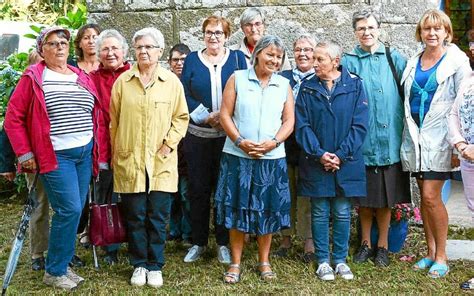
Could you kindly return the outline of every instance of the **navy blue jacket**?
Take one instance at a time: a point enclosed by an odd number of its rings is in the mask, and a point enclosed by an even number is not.
[[[3,128],[0,131],[0,173],[14,172],[16,171],[15,164],[15,155],[12,148],[9,140]]]
[[[317,197],[361,197],[366,196],[366,185],[365,166],[361,147],[367,132],[368,122],[368,114],[367,97],[360,78],[342,68],[341,80],[336,84],[333,94],[328,97],[326,90],[317,75],[303,83],[296,104],[296,139],[302,150],[299,163],[299,178],[298,191],[300,196]],[[326,152],[335,153],[341,161],[340,171],[332,172],[326,172],[319,159]]]
[[[292,134],[286,139],[284,143],[285,147],[286,159],[288,164],[297,166],[298,164],[298,160],[300,152],[300,149],[296,141],[294,132],[292,132]],[[292,70],[287,70],[280,72],[280,75],[288,79],[289,79],[291,88],[295,86],[296,82],[293,77]]]

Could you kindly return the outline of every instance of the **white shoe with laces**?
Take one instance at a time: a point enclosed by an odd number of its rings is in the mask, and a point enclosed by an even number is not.
[[[343,279],[347,280],[351,280],[355,277],[354,276],[349,267],[346,263],[338,263],[335,270],[336,272],[336,274],[340,275]]]
[[[147,284],[152,287],[157,288],[161,287],[163,284],[162,272],[160,271],[148,271],[147,276]]]
[[[146,268],[140,267],[136,267],[138,268],[135,268],[132,276],[130,280],[131,285],[136,286],[142,286],[146,284],[147,280],[147,275],[148,271]]]
[[[324,262],[324,263],[319,264],[316,274],[321,280],[327,281],[334,280],[335,278],[334,271],[328,263]]]

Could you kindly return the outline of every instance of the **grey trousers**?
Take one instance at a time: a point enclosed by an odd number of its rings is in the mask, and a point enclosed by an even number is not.
[[[48,250],[49,232],[49,203],[43,185],[38,178],[36,189],[37,205],[31,217],[29,230],[30,240],[30,250],[32,255],[34,254],[43,253]],[[26,178],[28,189],[32,186],[34,179],[35,174],[26,173]]]
[[[311,222],[311,205],[310,198],[303,197],[297,196],[297,167],[292,165],[288,165],[288,173],[290,186],[291,204],[291,209],[290,213],[291,219],[291,228],[280,231],[283,236],[288,236],[296,234],[304,239],[312,239]]]

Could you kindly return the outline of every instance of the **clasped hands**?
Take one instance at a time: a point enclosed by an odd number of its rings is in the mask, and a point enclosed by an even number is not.
[[[259,143],[252,141],[248,139],[245,139],[240,142],[239,147],[242,150],[247,154],[253,158],[260,158],[270,151],[276,148],[276,142],[272,140],[266,140],[263,142]]]
[[[341,162],[339,158],[336,154],[328,152],[325,152],[320,159],[320,163],[324,166],[325,171],[330,172],[328,171],[334,172],[340,169]]]

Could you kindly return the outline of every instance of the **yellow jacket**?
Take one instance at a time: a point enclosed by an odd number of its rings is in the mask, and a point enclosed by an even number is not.
[[[137,193],[146,191],[145,185],[146,181],[145,172],[149,178],[149,191],[176,192],[178,180],[177,159],[177,147],[179,142],[185,135],[189,119],[189,114],[182,85],[176,75],[169,71],[158,66],[148,87],[144,88],[140,82],[138,66],[134,65],[130,70],[123,73],[116,81],[112,90],[110,112],[110,129],[112,153],[112,163],[114,171],[114,191],[120,193]],[[158,151],[164,143],[173,150],[167,157],[163,157]]]

